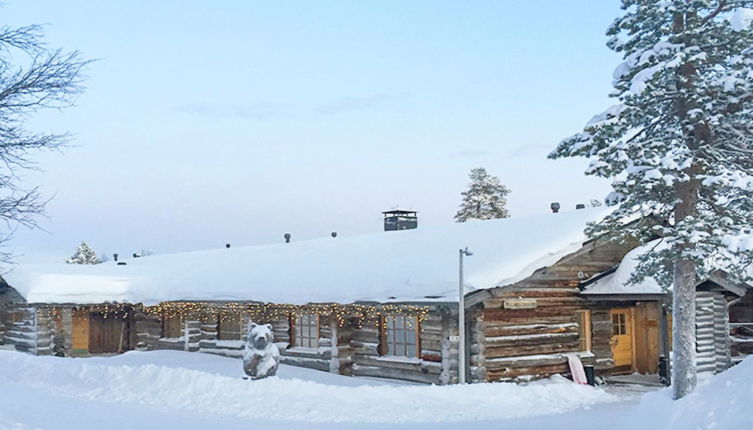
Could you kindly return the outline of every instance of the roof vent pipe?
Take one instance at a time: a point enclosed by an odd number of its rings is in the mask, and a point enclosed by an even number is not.
[[[560,203],[556,202],[554,202],[550,204],[550,207],[553,213],[558,213],[560,209]]]
[[[337,232],[331,232],[331,236],[332,238],[336,238],[337,236]]]
[[[230,243],[227,243],[226,242],[225,247],[229,249],[231,246],[231,244]]]
[[[285,233],[284,235],[285,243],[290,243],[291,235],[290,233]]]

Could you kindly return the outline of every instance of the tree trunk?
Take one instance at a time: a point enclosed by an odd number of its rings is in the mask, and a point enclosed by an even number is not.
[[[682,398],[693,390],[696,384],[696,337],[695,322],[696,318],[695,305],[696,291],[695,287],[696,271],[695,263],[690,260],[678,260],[674,264],[673,307],[673,352],[672,375],[673,396],[675,400]]]
[[[673,263],[673,359],[672,368],[673,372],[672,383],[674,400],[679,399],[692,392],[696,384],[696,317],[695,306],[697,269],[696,271],[696,261],[680,258]],[[679,201],[675,207],[675,224],[689,217],[697,215],[698,209],[698,193],[700,185],[697,180],[692,179],[677,185],[676,190]],[[677,252],[682,252],[693,246],[687,242],[679,245]],[[693,179],[696,169],[694,165],[687,172]]]

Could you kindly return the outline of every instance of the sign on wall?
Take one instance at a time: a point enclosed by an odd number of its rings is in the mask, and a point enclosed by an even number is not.
[[[504,310],[505,309],[515,310],[520,309],[534,309],[537,307],[537,303],[536,299],[528,298],[515,298],[513,299],[505,299],[503,303]]]

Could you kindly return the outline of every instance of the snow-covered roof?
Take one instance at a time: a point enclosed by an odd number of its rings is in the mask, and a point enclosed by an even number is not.
[[[647,277],[638,284],[630,284],[629,280],[639,263],[639,257],[662,245],[656,240],[635,248],[626,254],[614,272],[602,276],[587,284],[583,290],[582,294],[595,296],[618,295],[661,295],[667,293],[654,278]],[[707,279],[716,283],[720,286],[738,295],[743,294],[748,285],[735,285],[730,283],[724,277],[715,275]],[[753,240],[753,237],[740,237],[740,240]],[[750,272],[749,279],[753,280],[753,268]],[[668,290],[671,291],[671,285]]]
[[[5,280],[31,303],[86,303],[123,302],[153,304],[165,301],[192,300],[250,300],[265,302],[300,304],[336,302],[346,304],[360,301],[399,302],[426,301],[457,301],[458,249],[469,247],[474,254],[466,259],[465,282],[466,292],[510,284],[525,278],[538,268],[550,265],[580,247],[585,239],[583,231],[587,222],[602,218],[605,209],[585,209],[572,212],[461,223],[348,237],[329,238],[259,246],[238,247],[151,256],[127,260],[127,265],[119,266],[112,262],[95,265],[53,264],[21,264],[4,276]]]
[[[660,295],[666,293],[655,279],[647,277],[640,284],[634,285],[628,282],[632,274],[639,262],[638,258],[652,248],[653,244],[649,243],[638,247],[628,252],[614,272],[606,275],[588,284],[583,290],[583,294],[590,295]]]

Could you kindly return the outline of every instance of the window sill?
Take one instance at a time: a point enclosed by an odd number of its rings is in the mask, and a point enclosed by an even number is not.
[[[290,347],[285,349],[285,352],[292,353],[318,354],[320,352],[320,348],[307,347],[293,346],[295,347]]]
[[[411,357],[391,355],[382,355],[384,356],[379,356],[375,358],[378,361],[397,363],[418,364],[422,364],[423,360],[417,357]]]

